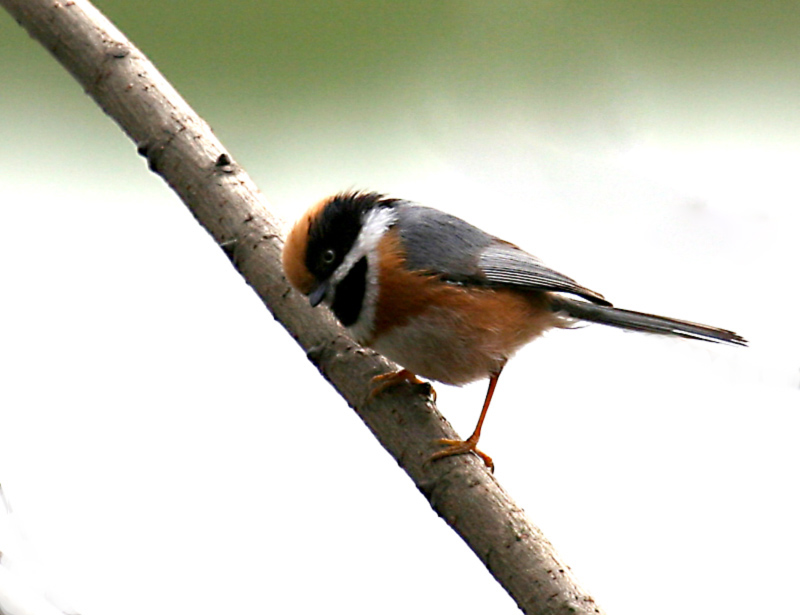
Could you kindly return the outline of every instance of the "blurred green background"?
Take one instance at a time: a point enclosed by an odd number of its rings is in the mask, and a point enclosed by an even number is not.
[[[97,3],[152,60],[215,129],[271,196],[295,196],[288,186],[302,184],[312,190],[400,178],[425,181],[426,167],[462,172],[479,182],[519,184],[521,174],[556,173],[548,159],[587,154],[604,163],[645,147],[672,152],[680,174],[680,153],[705,147],[785,150],[797,157],[799,77],[796,67],[800,13],[796,2],[492,2],[238,2],[225,7],[203,0],[194,3],[109,1]],[[6,122],[7,139],[20,139],[33,128],[70,130],[64,137],[109,141],[107,135],[89,128],[97,119],[90,104],[76,95],[67,75],[45,58],[7,18],[1,25],[3,116],[11,119],[21,108],[31,111],[18,121]],[[711,159],[709,173],[719,174]]]
[[[288,220],[328,193],[352,187],[378,190],[448,210],[518,244],[621,305],[736,329],[754,344],[746,351],[691,346],[592,328],[554,333],[522,352],[507,368],[481,442],[498,464],[498,474],[608,613],[729,613],[786,612],[784,593],[763,588],[796,586],[800,540],[796,485],[800,332],[793,314],[800,214],[800,4],[796,2],[512,1],[406,2],[245,2],[106,0],[96,4],[157,66],[205,120]],[[407,480],[239,279],[224,256],[119,131],[41,47],[0,10],[0,167],[2,294],[0,324],[0,478],[54,576],[84,615],[119,613],[309,612],[345,608],[352,613],[513,613],[517,610],[465,547],[438,522]],[[465,434],[471,430],[485,390],[483,382],[464,389],[437,387],[441,411]]]

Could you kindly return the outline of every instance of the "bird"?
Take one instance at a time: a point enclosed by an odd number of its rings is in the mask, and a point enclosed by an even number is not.
[[[597,323],[627,330],[742,346],[748,341],[731,330],[614,307],[603,295],[550,268],[533,255],[446,212],[376,192],[349,190],[324,198],[308,209],[295,223],[286,237],[282,253],[282,264],[286,278],[295,289],[307,297],[312,308],[325,304],[359,344],[375,350],[402,368],[375,378],[374,394],[403,381],[419,383],[418,377],[457,386],[488,378],[488,388],[475,430],[466,440],[442,439],[429,461],[472,452],[482,458],[487,467],[493,471],[493,459],[476,447],[502,369],[519,349],[551,329],[572,328],[581,323]]]

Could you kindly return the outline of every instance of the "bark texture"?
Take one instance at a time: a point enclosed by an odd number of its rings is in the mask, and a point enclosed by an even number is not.
[[[580,587],[547,540],[477,459],[467,455],[425,464],[436,447],[436,439],[457,437],[453,430],[433,406],[423,387],[406,385],[370,401],[371,377],[393,368],[384,358],[355,344],[324,310],[312,310],[305,299],[291,289],[282,273],[280,261],[283,222],[271,213],[264,197],[211,131],[139,50],[86,0],[0,0],[13,17],[73,75],[93,100],[128,134],[153,171],[168,183],[231,259],[232,263],[321,372],[356,411],[387,450],[406,471],[439,515],[463,538],[526,614],[602,613],[599,607]]]

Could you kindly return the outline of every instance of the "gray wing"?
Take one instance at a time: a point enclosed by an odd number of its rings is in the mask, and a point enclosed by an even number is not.
[[[469,285],[508,287],[545,291],[565,292],[577,295],[596,303],[609,304],[601,295],[577,284],[574,280],[549,268],[535,257],[514,246],[499,239],[458,218],[435,209],[404,203],[397,208],[398,217],[396,225],[406,249],[407,264],[412,270],[429,272],[449,281]]]
[[[406,261],[409,268],[415,271],[423,271],[438,275],[449,280],[464,283],[479,282],[480,271],[476,256],[496,240],[490,235],[456,217],[434,209],[405,203],[397,207],[398,216],[396,226],[406,251]]]
[[[479,267],[488,280],[496,284],[540,290],[562,292],[578,295],[592,302],[607,305],[612,305],[598,293],[580,285],[572,279],[546,266],[537,258],[510,244],[498,243],[484,249],[479,258]]]

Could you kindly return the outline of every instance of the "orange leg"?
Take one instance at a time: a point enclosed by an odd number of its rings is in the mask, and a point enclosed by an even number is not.
[[[466,440],[440,439],[439,444],[445,445],[445,448],[433,454],[429,460],[432,461],[451,456],[472,452],[479,456],[490,470],[494,472],[494,463],[490,456],[477,449],[477,444],[479,440],[483,423],[493,396],[502,368],[491,375],[488,389],[481,413],[476,427],[471,436]]]
[[[370,394],[369,399],[371,400],[386,390],[404,383],[408,383],[414,385],[423,385],[429,388],[431,397],[435,403],[436,399],[436,392],[430,384],[417,378],[415,374],[405,368],[401,370],[378,375],[372,379],[374,386]]]

